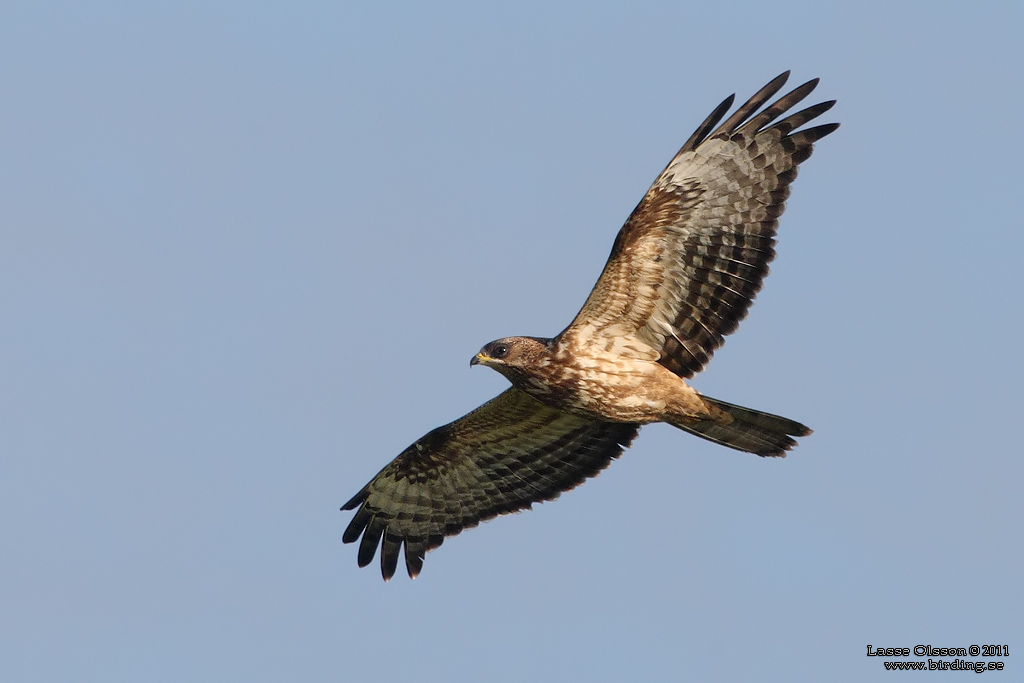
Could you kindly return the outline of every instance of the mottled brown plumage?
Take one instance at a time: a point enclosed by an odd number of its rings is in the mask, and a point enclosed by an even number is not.
[[[814,90],[816,79],[802,85],[757,113],[788,79],[788,71],[764,87],[720,125],[734,98],[728,98],[710,115],[665,168],[618,233],[605,269],[577,317],[555,338],[512,337],[488,343],[471,361],[500,371],[514,386],[469,414],[424,436],[392,461],[341,509],[358,509],[342,537],[346,544],[360,539],[358,565],[366,566],[379,548],[384,579],[393,577],[403,545],[408,575],[416,577],[426,554],[445,539],[496,515],[528,508],[535,502],[551,500],[602,470],[628,446],[642,424],[663,421],[724,446],[764,456],[782,456],[811,430],[797,422],[702,396],[682,380],[698,373],[745,316],[774,256],[775,232],[799,164],[810,156],[813,143],[838,128],[837,123],[796,130],[833,106],[826,101],[771,124]]]

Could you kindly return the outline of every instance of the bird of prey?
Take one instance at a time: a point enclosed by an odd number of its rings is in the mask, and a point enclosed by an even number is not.
[[[795,421],[700,395],[684,381],[700,372],[747,312],[774,259],[775,232],[799,164],[811,156],[813,143],[837,129],[836,123],[799,128],[833,107],[834,100],[788,113],[818,85],[814,78],[759,111],[786,83],[788,71],[775,78],[719,125],[734,101],[731,95],[706,118],[658,177],[619,231],[602,274],[579,313],[566,329],[553,338],[511,337],[487,343],[469,363],[491,367],[506,377],[513,386],[470,413],[423,436],[387,465],[341,509],[356,511],[342,538],[346,544],[360,539],[357,560],[360,567],[370,564],[379,546],[383,579],[394,576],[403,545],[406,570],[413,579],[421,570],[426,552],[440,546],[445,539],[490,518],[554,499],[598,473],[629,446],[642,425],[661,421],[719,444],[761,456],[782,456],[812,430]]]

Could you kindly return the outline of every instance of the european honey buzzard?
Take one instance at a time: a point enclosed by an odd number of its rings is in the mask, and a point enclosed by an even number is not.
[[[528,508],[535,502],[551,500],[600,472],[629,445],[642,425],[661,421],[722,445],[763,456],[782,456],[812,430],[797,422],[703,396],[683,381],[699,373],[748,311],[774,256],[774,235],[799,164],[811,156],[813,143],[837,129],[836,123],[796,130],[833,107],[834,101],[814,105],[772,123],[806,97],[818,84],[815,78],[756,113],[786,83],[789,71],[774,79],[716,128],[734,101],[731,95],[701,124],[652,185],[619,232],[606,265],[591,294],[572,323],[554,338],[510,337],[486,344],[470,361],[503,373],[513,387],[465,416],[422,437],[393,460],[341,509],[358,509],[343,535],[345,544],[359,540],[358,565],[369,565],[379,546],[383,579],[394,575],[402,545],[409,577],[421,571],[425,553],[441,545],[444,539],[498,515]]]

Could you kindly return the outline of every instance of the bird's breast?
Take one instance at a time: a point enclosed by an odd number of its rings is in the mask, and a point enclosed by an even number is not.
[[[646,423],[658,420],[665,412],[668,399],[659,369],[665,370],[655,363],[624,358],[616,354],[577,354],[539,364],[536,373],[519,386],[552,407],[609,421]],[[681,379],[673,378],[676,383],[682,385]]]

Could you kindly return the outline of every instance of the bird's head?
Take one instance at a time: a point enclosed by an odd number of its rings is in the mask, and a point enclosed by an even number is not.
[[[514,382],[517,376],[521,376],[523,372],[535,364],[546,352],[548,340],[530,337],[510,337],[496,340],[485,345],[470,361],[470,365],[484,365],[492,368],[504,375]]]

